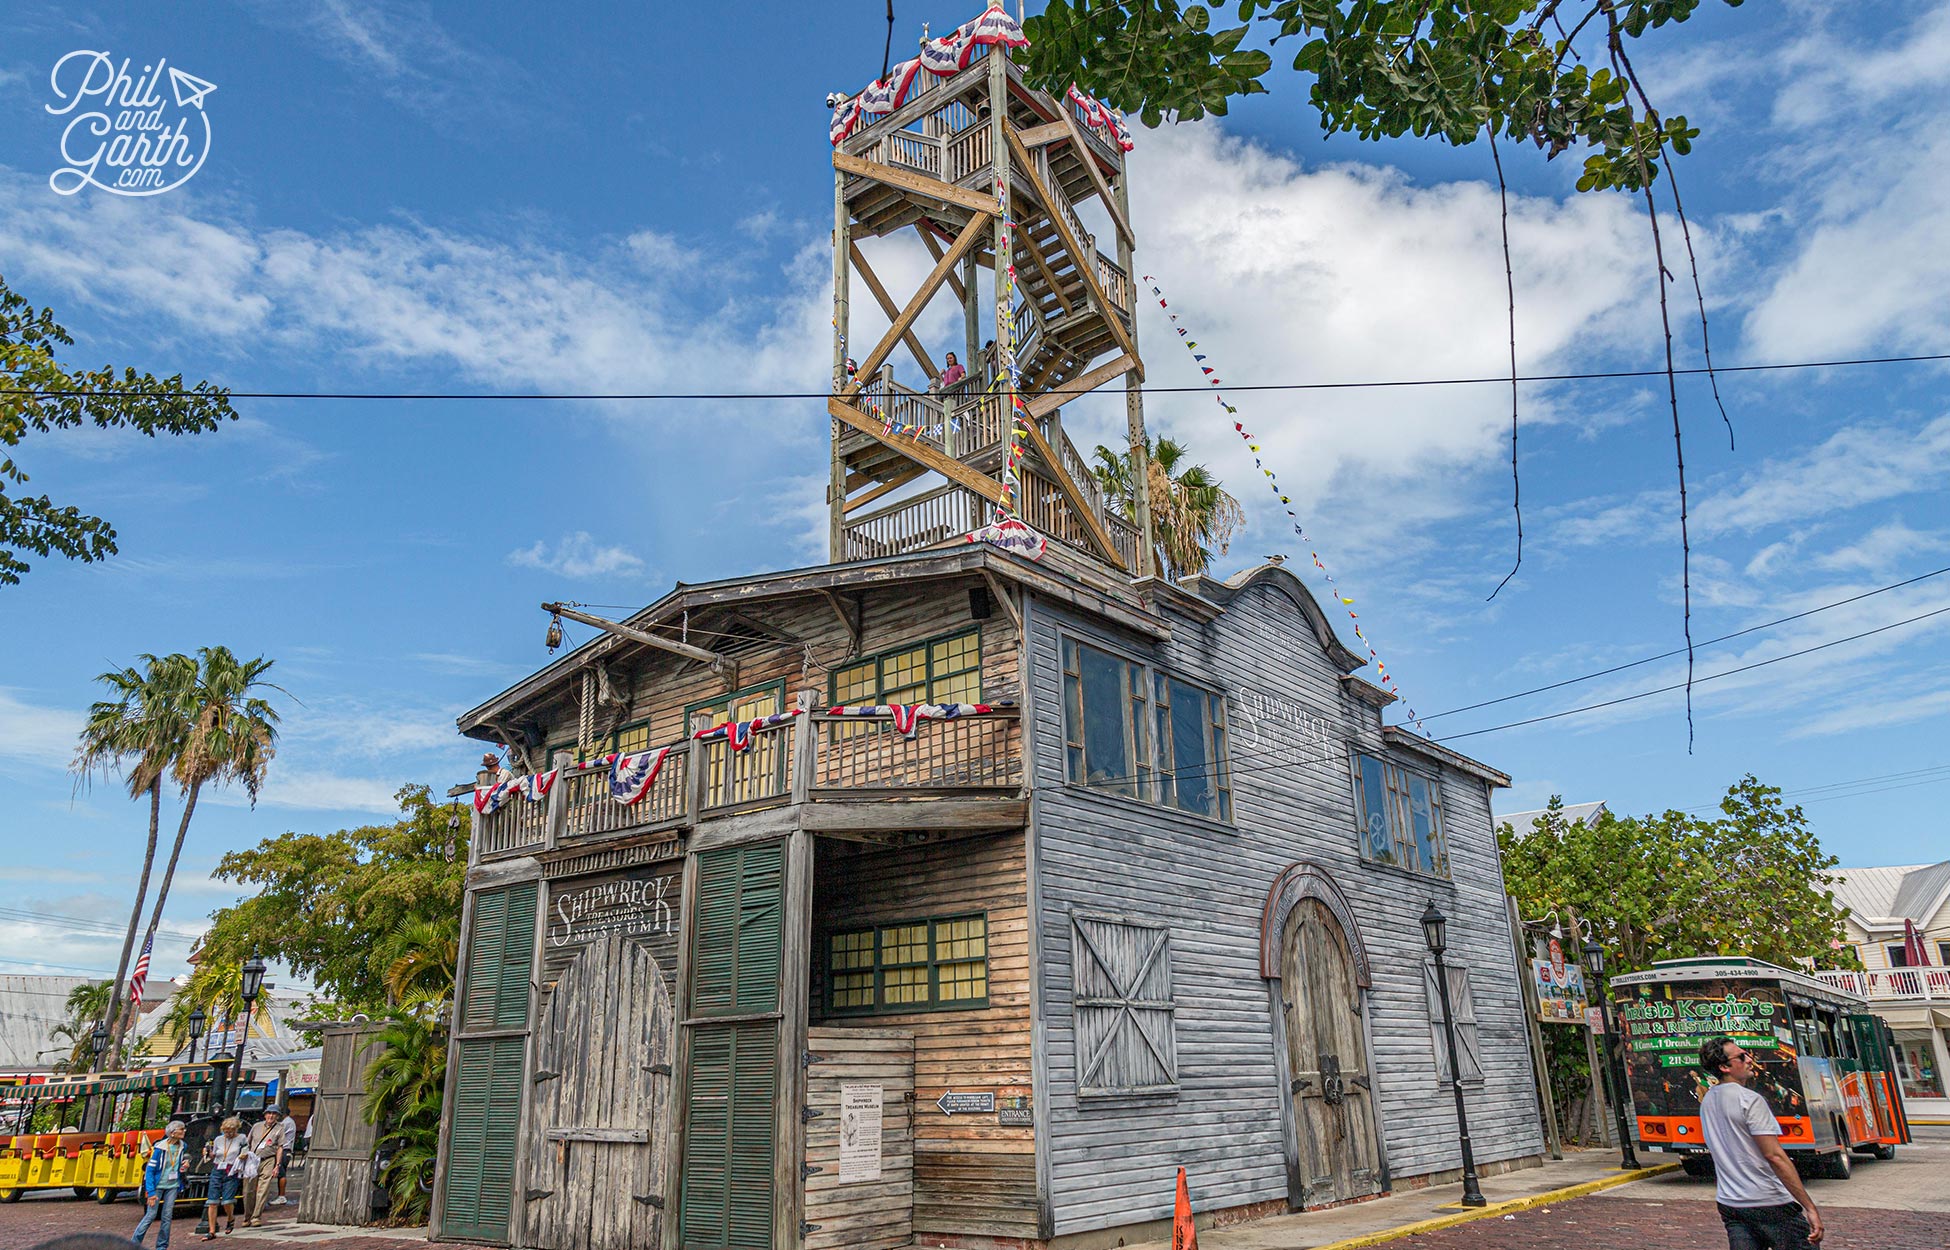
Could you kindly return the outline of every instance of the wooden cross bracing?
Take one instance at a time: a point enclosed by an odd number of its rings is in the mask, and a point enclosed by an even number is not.
[[[1020,485],[1014,504],[1032,524],[1123,572],[1143,574],[1149,545],[1122,511],[1111,513],[1057,418],[1069,398],[1124,378],[1134,387],[1144,373],[1135,338],[1135,292],[1122,154],[1100,134],[1081,125],[1069,102],[1028,88],[1007,56],[993,55],[841,142],[835,152],[835,394],[829,402],[833,443],[828,489],[833,560],[888,554],[959,539],[982,515],[936,495],[959,490],[985,508],[1003,502],[1014,384],[1023,388]],[[966,382],[940,387],[940,367],[917,325],[945,286],[963,311]],[[862,243],[911,229],[919,234],[933,265],[919,285],[906,292],[875,270]],[[887,329],[848,372],[848,289],[855,274],[888,322]],[[1076,207],[1094,200],[1109,221],[1117,261],[1099,252]],[[897,346],[920,368],[927,386],[904,387],[886,367]],[[983,343],[1018,343],[1015,376],[999,376],[1001,351],[975,349]],[[1140,398],[1127,396],[1133,432],[1141,431]],[[994,275],[980,298],[972,287],[981,268]],[[1004,267],[1010,299],[990,296]]]

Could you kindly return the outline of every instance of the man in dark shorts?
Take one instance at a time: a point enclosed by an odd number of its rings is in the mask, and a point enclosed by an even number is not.
[[[1700,1100],[1702,1130],[1715,1167],[1717,1205],[1728,1235],[1730,1250],[1811,1250],[1825,1235],[1821,1217],[1779,1141],[1779,1124],[1763,1097],[1746,1086],[1759,1071],[1755,1059],[1738,1043],[1724,1036],[1705,1041],[1700,1052],[1700,1067],[1718,1080]]]

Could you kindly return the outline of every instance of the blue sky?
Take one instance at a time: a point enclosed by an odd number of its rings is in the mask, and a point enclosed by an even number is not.
[[[830,185],[824,92],[859,88],[879,70],[884,10],[876,3],[713,8],[586,4],[539,22],[531,5],[216,2],[191,7],[18,2],[0,73],[0,274],[75,333],[74,363],[116,361],[256,391],[817,391],[828,367]],[[681,404],[243,402],[239,424],[190,441],[89,433],[32,439],[19,454],[37,489],[114,520],[122,554],[93,568],[40,559],[23,586],[0,591],[0,773],[10,786],[0,906],[119,924],[140,848],[142,813],[110,784],[76,796],[65,766],[94,674],[137,655],[219,643],[277,659],[288,732],[262,803],[217,794],[191,830],[158,967],[173,972],[199,919],[234,892],[207,874],[222,850],[289,829],[325,830],[384,817],[400,783],[465,780],[477,754],[452,733],[453,715],[542,662],[542,599],[640,606],[671,585],[822,560],[825,426],[817,403]],[[1512,554],[1506,389],[1239,393],[1237,401],[1400,685],[1425,715],[1667,651],[1682,642],[1674,466],[1663,383],[1640,380],[1524,387],[1524,567],[1491,603]],[[1638,58],[1662,105],[1705,131],[1681,171],[1721,364],[1950,351],[1950,5],[1707,5]],[[1222,120],[1138,134],[1132,169],[1139,255],[1228,382],[1261,383],[1495,374],[1507,352],[1495,189],[1487,149],[1321,139],[1298,78],[1278,72],[1271,92]],[[1913,862],[1945,855],[1946,755],[1946,616],[1697,688],[1693,753],[1677,695],[1454,742],[1518,779],[1502,809],[1602,798],[1624,812],[1710,804],[1745,770],[1792,790],[1877,779],[1805,795],[1822,840],[1848,863]],[[1950,564],[1950,415],[1940,366],[1729,375],[1720,385],[1738,436],[1732,451],[1702,379],[1681,383],[1694,527],[1694,637],[1710,638]],[[1575,163],[1506,149],[1524,372],[1640,368],[1659,359],[1656,298],[1644,217],[1630,200],[1574,195]],[[170,62],[210,82],[211,157],[187,186],[146,199],[50,192],[62,121],[45,113],[52,65],[80,47]],[[1297,550],[1239,443],[1204,396],[1157,395],[1146,413],[1238,491],[1250,519],[1219,571]],[[1702,676],[1950,605],[1949,575],[1699,652]],[[4,971],[112,969],[117,940],[58,920],[0,921]],[[1427,722],[1441,736],[1662,686],[1682,671],[1669,659],[1547,695]],[[1139,328],[1155,385],[1195,385],[1194,367],[1152,310]],[[895,53],[970,16],[972,3],[900,3]],[[1121,427],[1121,405],[1078,402],[1064,420],[1086,448]],[[889,242],[868,253],[895,286],[925,267],[920,251]],[[1698,359],[1689,281],[1681,268],[1673,306],[1686,364]],[[959,341],[946,300],[921,323],[929,339]]]

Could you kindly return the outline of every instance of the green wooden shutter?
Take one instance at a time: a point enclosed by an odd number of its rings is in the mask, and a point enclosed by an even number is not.
[[[523,1038],[499,1038],[460,1042],[445,1175],[443,1231],[446,1236],[506,1241],[511,1211],[523,1063]]]
[[[687,1031],[688,1088],[679,1218],[682,1246],[699,1250],[769,1250],[773,1243],[778,1021],[743,1019],[693,1024]],[[783,846],[777,843],[706,852],[698,856],[698,883],[693,905],[691,1017],[745,1017],[779,1010],[782,957]]]
[[[778,1010],[782,953],[782,909],[783,847],[776,843],[701,853],[693,925],[691,1016],[744,1015]]]
[[[681,1201],[681,1244],[688,1250],[768,1250],[773,1246],[775,1129],[778,1025],[772,1021],[693,1026],[689,1040],[689,1113],[686,1128]]]
[[[535,931],[536,882],[476,893],[465,973],[466,977],[461,1028],[472,1031],[526,1027]]]

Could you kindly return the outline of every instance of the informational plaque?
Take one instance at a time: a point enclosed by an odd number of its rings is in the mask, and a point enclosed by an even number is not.
[[[1587,1028],[1592,1032],[1601,1034],[1606,1032],[1603,1010],[1599,1007],[1594,1006],[1585,1008],[1585,1020]]]
[[[852,1183],[878,1180],[882,1169],[882,1117],[885,1088],[879,1084],[848,1084],[842,1086],[841,1097],[839,1164],[839,1183]]]

